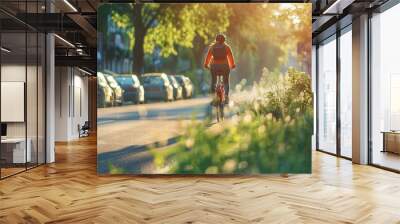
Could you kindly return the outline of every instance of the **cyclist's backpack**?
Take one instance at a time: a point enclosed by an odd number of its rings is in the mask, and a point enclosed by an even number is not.
[[[214,44],[212,47],[212,54],[214,58],[214,59],[218,60],[222,60],[226,59],[227,54],[226,52],[226,48],[225,44]]]

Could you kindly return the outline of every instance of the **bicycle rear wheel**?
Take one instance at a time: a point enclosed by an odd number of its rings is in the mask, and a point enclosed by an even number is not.
[[[217,122],[223,121],[224,119],[224,107],[223,103],[220,103],[214,107],[216,107],[216,112]]]
[[[222,102],[219,106],[219,111],[220,115],[219,116],[221,121],[225,120],[224,119],[224,105]]]
[[[220,120],[220,107],[221,106],[217,105],[214,107],[216,108],[216,112],[217,122],[221,121]]]

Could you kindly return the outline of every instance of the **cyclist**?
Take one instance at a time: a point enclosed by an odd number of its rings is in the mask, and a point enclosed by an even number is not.
[[[206,69],[210,69],[212,77],[211,86],[211,93],[214,94],[217,77],[219,75],[223,76],[223,81],[225,88],[225,103],[228,104],[229,102],[229,76],[230,70],[236,67],[232,51],[229,45],[225,43],[226,37],[222,34],[217,34],[214,43],[210,45],[209,49],[204,62],[204,66]]]

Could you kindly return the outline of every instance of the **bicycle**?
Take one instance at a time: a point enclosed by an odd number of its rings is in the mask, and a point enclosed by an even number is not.
[[[216,112],[217,122],[225,120],[224,119],[224,115],[225,97],[225,88],[223,80],[223,76],[217,76],[217,79],[215,87],[215,93],[213,101],[213,106],[216,107]]]

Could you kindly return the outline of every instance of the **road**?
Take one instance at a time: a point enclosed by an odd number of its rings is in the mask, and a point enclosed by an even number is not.
[[[211,98],[205,97],[169,102],[160,102],[138,105],[123,106],[119,107],[98,109],[98,171],[101,173],[108,173],[110,164],[116,167],[121,168],[126,172],[131,173],[151,173],[156,170],[152,166],[152,157],[148,150],[150,148],[157,147],[161,150],[165,147],[176,142],[177,137],[182,134],[186,125],[194,119],[203,119],[207,117],[210,109],[209,103]]]

